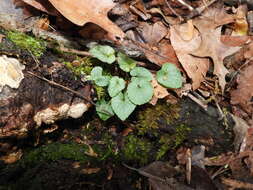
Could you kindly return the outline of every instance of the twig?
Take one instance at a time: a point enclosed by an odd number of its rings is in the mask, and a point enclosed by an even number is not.
[[[91,54],[90,53],[86,51],[82,51],[74,49],[70,49],[62,46],[61,44],[60,47],[59,47],[61,51],[69,53],[73,53],[78,55],[87,56],[91,56]]]
[[[189,93],[187,93],[187,96],[192,100],[195,102],[206,111],[207,111],[207,107],[209,107],[200,100],[196,98],[196,97]]]
[[[123,165],[129,169],[136,171],[140,174],[144,176],[152,179],[157,180],[164,183],[167,183],[166,179],[160,178],[162,177],[155,176],[151,174],[140,169],[135,168],[127,165],[123,163]]]
[[[210,2],[206,3],[204,3],[206,4],[202,6],[192,10],[191,15],[190,13],[187,17],[187,19],[190,19],[199,15],[207,8],[217,1],[218,0],[211,0]]]
[[[41,80],[45,81],[54,86],[59,87],[74,94],[80,98],[81,98],[90,103],[93,105],[95,105],[95,103],[87,98],[87,97],[84,96],[78,92],[71,89],[67,87],[57,83],[53,81],[47,79],[43,77],[39,76],[32,72],[28,71],[27,72],[27,73],[40,79]]]
[[[237,180],[226,178],[221,178],[223,184],[227,185],[233,188],[234,189],[240,188],[241,189],[253,189],[253,184]]]
[[[178,2],[185,6],[191,11],[195,10],[194,9],[194,8],[182,0],[177,0]]]
[[[184,19],[174,10],[168,2],[169,1],[165,0],[166,3],[169,8],[172,12],[174,14],[181,20],[179,21],[184,21]]]

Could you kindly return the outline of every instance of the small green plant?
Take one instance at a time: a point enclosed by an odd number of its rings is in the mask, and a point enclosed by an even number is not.
[[[158,82],[162,85],[168,88],[181,88],[182,86],[182,79],[181,74],[177,67],[173,64],[168,63],[164,64],[163,64],[162,68],[157,73],[156,77]]]
[[[90,52],[92,56],[98,59],[103,62],[110,64],[111,64],[116,60],[115,53],[114,49],[112,47],[108,46],[97,45],[97,46],[92,47],[89,52]]]
[[[118,76],[111,77],[103,74],[103,68],[98,66],[94,67],[91,71],[90,76],[90,80],[94,81],[95,84],[100,87],[106,87],[109,95],[111,99],[107,101],[104,99],[97,102],[96,106],[96,110],[99,116],[102,120],[106,120],[115,114],[122,120],[124,120],[128,118],[130,114],[134,111],[137,105],[142,105],[149,102],[152,98],[154,91],[153,87],[151,83],[153,77],[150,71],[143,67],[136,67],[136,61],[130,58],[124,54],[120,52],[117,53],[117,57],[115,56],[115,52],[113,48],[109,46],[98,45],[91,48],[89,52],[90,52],[92,56],[98,59],[103,62],[110,64],[117,61],[120,69],[130,74],[131,78],[129,82]],[[165,63],[162,67],[160,71],[158,71],[156,77],[158,82],[162,85],[169,88],[180,88],[182,85],[182,77],[180,72],[175,65],[169,63]]]

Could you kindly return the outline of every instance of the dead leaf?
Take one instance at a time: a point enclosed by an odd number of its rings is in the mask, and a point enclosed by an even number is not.
[[[157,105],[156,104],[158,100],[158,99],[162,99],[169,95],[169,94],[166,88],[165,88],[159,84],[155,78],[155,77],[154,75],[151,83],[153,87],[154,91],[153,97],[152,98],[149,103],[153,105]]]
[[[22,0],[22,1],[31,6],[39,10],[47,13],[54,16],[59,16],[59,12],[47,1],[43,0]]]
[[[247,6],[246,4],[242,4],[244,5],[240,5],[237,9],[237,12],[235,16],[234,31],[232,32],[232,36],[243,36],[247,35],[248,31],[248,24],[246,15],[247,13]]]
[[[228,71],[223,64],[223,59],[228,56],[238,51],[241,47],[232,47],[224,45],[220,40],[221,32],[221,25],[223,25],[234,21],[233,15],[226,14],[223,8],[211,8],[206,11],[204,15],[194,19],[193,22],[194,26],[197,28],[201,35],[201,43],[198,49],[194,50],[191,55],[202,57],[208,57],[212,58],[214,65],[214,74],[218,76],[220,86],[223,92],[226,84],[225,77]]]
[[[98,157],[98,154],[94,151],[90,145],[86,145],[89,147],[89,150],[85,152],[86,155],[94,157]]]
[[[142,22],[144,23],[141,23],[143,29],[142,30],[142,34],[146,42],[150,44],[151,45],[156,45],[168,34],[168,30],[167,29],[163,24],[162,22],[157,22],[152,25],[149,24],[145,22],[146,23]]]
[[[238,84],[237,89],[232,91],[231,94],[231,104],[235,105],[239,105],[245,111],[252,114],[253,110],[253,107],[251,99],[252,99],[253,93],[253,64],[250,64],[246,67],[245,67],[238,78],[237,82]]]
[[[253,42],[251,42],[247,47],[247,49],[244,54],[244,57],[247,59],[249,59],[253,57]]]
[[[124,35],[123,31],[116,25],[107,17],[108,11],[110,11],[115,5],[115,3],[111,0],[74,0],[68,1],[70,0],[49,0],[52,4],[61,14],[72,22],[76,24],[81,26],[89,22],[93,23],[98,25],[109,33],[110,37],[111,35],[114,40],[116,40],[116,37],[123,39]]]
[[[133,132],[133,129],[129,128],[125,128],[127,129],[124,129],[121,133],[122,136],[126,136],[130,133]]]
[[[193,189],[185,185],[181,182],[176,179],[177,177],[180,173],[183,174],[178,170],[177,170],[168,163],[160,161],[156,161],[146,166],[139,169],[137,169],[124,165],[128,168],[136,171],[140,174],[149,178],[149,181],[154,190],[169,190],[173,189],[182,190],[191,190]]]
[[[172,26],[170,32],[171,35],[170,38],[172,45],[174,48],[178,58],[181,64],[189,77],[191,78],[192,82],[192,86],[193,90],[197,89],[205,78],[204,78],[209,68],[209,60],[206,58],[200,58],[190,55],[191,52],[198,48],[201,43],[201,39],[196,30],[195,28],[195,31],[193,35],[193,37],[191,37],[192,33],[188,33],[188,31],[185,36],[184,33],[179,32],[181,31],[188,30],[189,27],[188,24],[181,24],[183,25]],[[185,40],[183,39],[191,39],[192,40]],[[185,37],[183,38],[181,36]]]
[[[8,164],[10,164],[14,163],[20,159],[22,155],[23,155],[22,150],[19,150],[15,151],[6,155],[0,157],[0,161],[1,159],[4,163]]]
[[[226,45],[229,46],[241,46],[248,42],[250,40],[250,36],[234,36],[226,35],[222,35],[221,38],[221,42]]]
[[[85,168],[81,170],[81,173],[86,174],[92,174],[97,173],[102,169],[98,168]]]
[[[180,63],[179,65],[177,57],[173,48],[167,40],[162,40],[157,46],[152,48],[147,44],[142,44],[143,48],[142,49],[146,56],[148,60],[160,66],[167,62],[173,63],[179,68],[181,68]]]
[[[239,151],[240,148],[247,133],[247,131],[249,127],[246,122],[242,119],[236,116],[231,114],[231,116],[233,120],[235,123],[233,129],[235,137],[234,141],[235,151]]]

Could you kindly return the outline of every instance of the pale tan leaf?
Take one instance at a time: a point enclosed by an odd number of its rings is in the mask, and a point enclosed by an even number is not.
[[[198,28],[202,35],[202,41],[200,47],[192,52],[193,55],[201,57],[211,57],[213,61],[214,65],[214,73],[217,77],[218,75],[219,83],[219,84],[223,92],[226,84],[225,77],[228,72],[228,71],[223,64],[223,62],[224,58],[236,52],[241,48],[239,47],[232,47],[224,45],[220,40],[221,32],[221,27],[216,28],[218,29],[213,29],[209,28],[209,31],[203,31],[204,26],[198,25]]]
[[[180,31],[188,30],[189,27],[188,24],[181,24],[183,25],[179,25],[171,27],[170,33],[171,33],[170,39],[173,47],[174,47],[175,51],[180,62],[187,74],[191,79],[192,81],[192,86],[193,90],[197,89],[200,85],[201,82],[204,81],[204,78],[209,68],[209,60],[206,58],[200,58],[190,55],[191,52],[198,48],[201,43],[201,38],[195,28],[195,32],[189,32],[191,33],[189,34],[194,36],[190,37],[188,32],[183,33]],[[182,39],[192,39],[190,40],[184,40]]]
[[[158,99],[162,99],[169,95],[169,94],[166,88],[165,88],[159,84],[155,78],[155,77],[154,75],[151,83],[153,87],[154,91],[153,97],[152,98],[149,103],[153,105],[156,105]]]
[[[221,36],[221,25],[229,23],[234,21],[233,15],[226,14],[223,8],[209,8],[202,17],[199,17],[193,20],[193,24],[197,28],[201,35],[201,43],[198,49],[194,50],[191,55],[202,57],[208,57],[212,58],[214,65],[214,74],[218,76],[219,82],[220,86],[223,92],[226,84],[225,77],[228,71],[223,64],[223,59],[228,56],[234,53],[240,49],[240,47],[232,47],[224,45],[220,40]]]
[[[123,38],[124,34],[122,30],[116,25],[107,17],[108,11],[110,11],[115,5],[115,3],[111,0],[58,0],[49,0],[52,4],[61,14],[72,22],[76,24],[81,26],[89,22],[93,23],[98,25],[109,33],[113,38],[114,39],[116,39],[116,37]]]
[[[39,10],[47,13],[51,15],[55,15],[53,16],[59,15],[59,13],[51,4],[44,0],[22,0],[22,1],[31,6]]]

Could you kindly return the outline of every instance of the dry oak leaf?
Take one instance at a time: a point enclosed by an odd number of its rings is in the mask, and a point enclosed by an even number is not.
[[[150,44],[156,44],[160,42],[168,33],[168,29],[164,26],[162,22],[157,22],[152,25],[149,24],[145,22],[140,24],[143,27],[142,32],[142,34],[146,42]]]
[[[214,65],[214,74],[218,77],[220,86],[223,92],[226,84],[225,77],[228,71],[223,64],[223,59],[228,56],[238,51],[241,47],[231,47],[224,44],[220,41],[221,35],[221,25],[233,22],[234,18],[233,16],[225,13],[224,9],[211,8],[206,11],[204,15],[197,18],[193,20],[193,25],[197,28],[201,35],[201,43],[198,49],[194,50],[191,54],[196,56],[203,57],[208,57],[212,58]]]
[[[113,1],[114,0],[49,0],[52,4],[62,15],[75,24],[81,26],[85,24],[90,22],[98,25],[109,33],[110,37],[116,41],[117,37],[123,39],[125,35],[123,31],[107,17],[108,12],[116,5]]]
[[[153,47],[148,44],[143,44],[142,42],[141,46],[142,50],[149,61],[156,64],[157,65],[162,66],[164,63],[169,62],[175,64],[180,70],[181,68],[181,67],[178,61],[175,51],[172,46],[168,41],[169,40],[162,40],[157,46],[153,46]]]
[[[201,39],[196,30],[196,29],[192,32],[184,32],[192,29],[189,26],[189,24],[183,24],[181,25],[176,25],[171,27],[170,34],[170,38],[172,45],[181,64],[184,69],[189,77],[192,81],[192,88],[193,90],[197,89],[200,85],[202,81],[204,81],[206,74],[209,68],[209,60],[206,58],[201,58],[190,55],[191,52],[198,48],[201,42]]]
[[[231,104],[235,105],[237,104],[241,106],[243,110],[247,111],[248,113],[252,113],[253,111],[253,106],[251,101],[253,94],[253,64],[251,64],[246,67],[245,68],[240,75],[237,81],[238,84],[237,89],[232,91],[231,94]]]
[[[47,2],[49,1],[41,0],[21,0],[25,3],[39,10],[47,13],[54,16],[58,16],[59,14],[59,12],[49,3]]]

